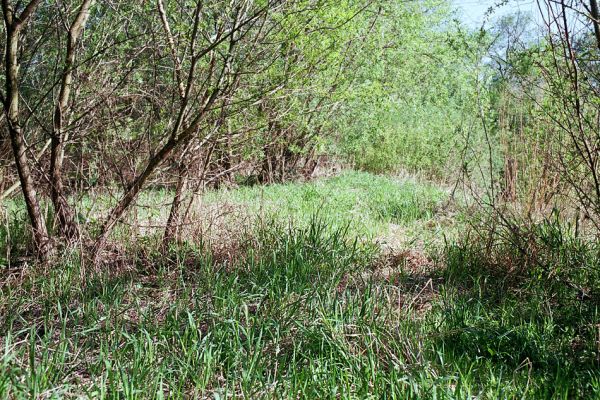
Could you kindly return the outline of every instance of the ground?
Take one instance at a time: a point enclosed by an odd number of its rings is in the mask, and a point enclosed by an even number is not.
[[[513,252],[462,238],[469,227],[462,222],[461,205],[451,200],[446,189],[411,177],[387,177],[347,171],[338,176],[312,182],[246,188],[208,193],[193,207],[202,224],[186,230],[183,243],[167,251],[158,250],[159,237],[150,230],[137,234],[135,243],[122,244],[134,225],[121,226],[115,246],[119,258],[98,271],[81,262],[77,250],[65,255],[58,267],[45,271],[28,263],[2,269],[0,314],[0,398],[328,398],[555,398],[598,397],[600,390],[597,296],[581,296],[581,289],[597,283],[597,249],[567,240],[549,224],[541,234],[545,244],[560,237],[561,251],[547,254],[558,257],[565,268],[551,276],[536,268],[521,268],[525,261]],[[152,207],[144,207],[137,217],[153,225]],[[163,201],[154,193],[148,193],[142,202]],[[575,280],[568,265],[581,266]]]

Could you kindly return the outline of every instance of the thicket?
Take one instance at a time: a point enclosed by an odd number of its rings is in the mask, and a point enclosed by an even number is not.
[[[465,110],[473,94],[468,70],[462,68],[470,59],[463,49],[461,27],[450,20],[450,7],[439,1],[402,3],[371,1],[267,1],[153,2],[147,3],[78,1],[57,3],[36,1],[14,3],[3,1],[5,47],[2,68],[3,139],[2,166],[3,200],[20,189],[31,227],[31,249],[44,259],[64,243],[83,243],[93,256],[99,258],[112,231],[128,214],[142,191],[164,188],[173,192],[164,230],[164,245],[176,241],[194,195],[206,187],[279,182],[310,175],[329,156],[371,171],[383,172],[405,167],[444,177],[443,170],[456,168],[458,158],[437,148],[454,149],[463,134]],[[114,198],[81,218],[87,202],[96,196]]]
[[[534,220],[557,208],[580,222],[597,227],[600,198],[598,115],[598,38],[594,4],[540,2],[541,27],[519,14],[478,31],[468,30],[457,21],[449,3],[431,0],[418,2],[273,0],[269,1],[152,2],[139,5],[128,2],[5,2],[2,8],[5,43],[2,61],[2,199],[21,198],[31,224],[31,250],[44,259],[64,243],[81,243],[93,257],[100,257],[113,229],[127,219],[143,190],[165,190],[172,194],[163,232],[165,246],[177,240],[189,217],[190,204],[204,188],[279,182],[311,176],[328,162],[340,163],[373,172],[413,171],[447,182],[497,214],[526,215]]]
[[[591,228],[588,233],[597,231],[598,225],[598,181],[599,129],[600,103],[598,59],[600,55],[600,34],[595,3],[548,2],[539,4],[540,13],[535,24],[531,16],[518,14],[500,19],[490,33],[488,71],[483,77],[487,95],[480,103],[480,114],[488,147],[479,174],[481,180],[487,182],[485,193],[479,197],[497,213],[506,214],[503,223],[508,224],[514,216],[525,217],[531,221],[543,219],[560,210],[563,218]],[[475,181],[473,173],[468,180]]]

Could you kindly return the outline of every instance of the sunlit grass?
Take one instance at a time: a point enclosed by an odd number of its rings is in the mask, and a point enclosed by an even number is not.
[[[242,187],[237,189],[208,193],[203,200],[207,203],[226,201],[242,205],[253,213],[261,213],[299,224],[306,224],[314,214],[323,216],[335,227],[349,225],[351,230],[361,235],[370,237],[387,232],[388,223],[410,225],[417,221],[427,221],[435,215],[439,206],[447,197],[447,192],[434,185],[416,181],[410,178],[397,178],[347,170],[338,176],[305,183],[294,183],[265,186]]]
[[[584,241],[555,221],[533,227],[526,246],[536,259],[522,253],[510,242],[473,237],[437,248],[436,260],[420,266],[401,254],[388,257],[371,241],[362,239],[369,230],[355,223],[421,225],[440,215],[436,207],[444,192],[426,185],[364,174],[352,173],[313,183],[246,188],[207,195],[207,203],[229,201],[247,205],[249,212],[264,212],[263,222],[234,240],[240,241],[232,258],[192,241],[161,252],[152,241],[132,242],[123,258],[98,271],[81,261],[77,250],[63,256],[57,268],[45,270],[31,266],[2,270],[0,304],[0,398],[105,398],[109,399],[166,398],[455,398],[597,398],[600,394],[599,353],[598,348],[600,252],[596,243]]]

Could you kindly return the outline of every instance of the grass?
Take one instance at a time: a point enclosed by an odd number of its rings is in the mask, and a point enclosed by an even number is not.
[[[306,183],[296,182],[266,186],[255,186],[206,192],[192,210],[192,218],[197,222],[193,227],[200,226],[205,229],[214,223],[226,228],[240,224],[241,219],[251,220],[251,226],[256,223],[255,219],[273,219],[297,226],[306,226],[315,214],[327,217],[329,226],[333,229],[347,226],[353,235],[369,240],[381,236],[387,236],[392,225],[401,226],[406,239],[439,237],[442,230],[448,235],[454,224],[439,223],[439,209],[447,197],[446,191],[432,184],[420,182],[410,178],[394,178],[353,171],[346,171],[337,176]],[[135,207],[124,224],[120,224],[113,234],[115,240],[123,242],[130,241],[132,237],[140,238],[139,227],[153,227],[144,234],[163,233],[159,227],[167,220],[172,194],[169,190],[159,189],[142,192]],[[20,254],[25,252],[27,217],[24,205],[19,199],[4,203],[4,223],[0,228],[0,252],[7,264],[10,254]],[[77,212],[79,222],[89,230],[97,229],[102,221],[99,217],[114,205],[116,198],[114,194],[103,193],[80,200]],[[52,215],[47,215],[47,226],[52,227]]]
[[[392,398],[401,399],[600,398],[599,299],[600,250],[595,242],[584,241],[558,222],[549,221],[529,229],[524,252],[503,234],[492,241],[468,236],[439,250],[437,262],[421,263],[408,253],[386,254],[362,236],[369,231],[356,228],[353,210],[360,210],[361,221],[371,221],[383,229],[391,221],[403,224],[424,224],[435,215],[436,196],[421,196],[417,184],[403,192],[402,183],[366,174],[349,174],[322,182],[243,189],[206,199],[218,203],[225,197],[265,212],[264,222],[242,235],[234,258],[223,258],[208,248],[190,242],[164,253],[153,250],[152,242],[131,247],[127,262],[98,272],[85,269],[76,253],[65,255],[61,267],[47,271],[32,267],[2,270],[0,314],[0,398],[104,398],[108,399],[163,398]],[[265,204],[280,212],[268,214]],[[285,219],[293,214],[293,225]],[[317,192],[308,199],[302,194]]]
[[[473,370],[482,369],[490,379],[502,372],[514,384],[502,385],[497,397],[558,398],[599,398],[600,328],[598,285],[600,281],[600,249],[597,242],[583,241],[557,220],[544,222],[521,234],[518,246],[513,239],[484,244],[479,241],[462,242],[447,249],[446,283],[441,308],[443,318],[439,329],[444,333],[446,355],[469,364]]]
[[[418,220],[427,219],[434,215],[436,208],[445,198],[445,192],[436,186],[415,181],[409,178],[398,179],[354,171],[346,171],[338,176],[306,183],[291,183],[267,186],[244,187],[230,191],[222,191],[209,193],[204,200],[209,203],[222,200],[245,205],[255,212],[261,211],[282,216],[297,223],[309,221],[312,215],[319,213],[326,215],[339,225],[354,224],[354,228],[363,232],[372,232],[386,223],[406,224]]]

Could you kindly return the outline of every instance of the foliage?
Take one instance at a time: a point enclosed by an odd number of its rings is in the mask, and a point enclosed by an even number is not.
[[[376,172],[396,171],[401,168],[425,172],[438,178],[446,178],[459,173],[461,165],[461,145],[477,123],[474,104],[477,55],[470,54],[469,47],[476,44],[473,37],[462,32],[460,24],[452,20],[451,11],[445,2],[427,1],[428,2],[390,3],[382,7],[378,21],[370,29],[369,36],[375,38],[363,43],[362,56],[355,63],[355,71],[348,89],[343,97],[342,113],[338,123],[339,151],[352,159],[358,168]]]
[[[453,19],[457,13],[447,1],[319,0],[158,0],[151,2],[71,0],[55,2],[1,0],[5,43],[0,73],[3,135],[0,144],[0,182],[3,211],[0,227],[0,398],[445,398],[600,398],[600,243],[599,17],[596,3],[539,1],[543,24],[534,29],[536,19],[514,13],[474,32]],[[18,186],[22,196],[9,197]]]

